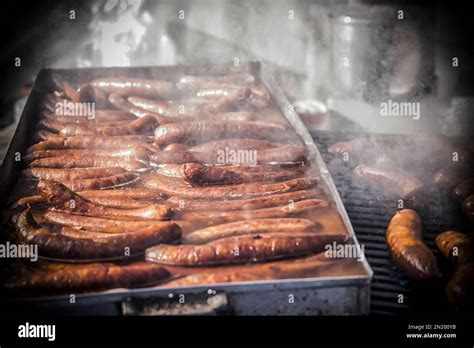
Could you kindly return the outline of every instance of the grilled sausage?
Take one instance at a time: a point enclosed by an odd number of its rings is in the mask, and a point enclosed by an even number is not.
[[[91,217],[59,211],[51,209],[48,209],[42,216],[46,221],[64,226],[68,226],[77,229],[85,229],[98,232],[109,233],[122,233],[133,232],[149,228],[160,229],[169,225],[169,221],[156,221],[134,220],[118,220],[101,217]]]
[[[437,171],[434,177],[434,181],[436,185],[440,188],[444,190],[453,190],[454,187],[463,181],[470,178],[473,172],[473,167],[456,163],[455,165],[454,163],[443,167]]]
[[[263,184],[265,183],[256,183],[232,185],[218,185],[210,187],[190,187],[170,178],[154,173],[141,181],[147,187],[164,193],[171,196],[178,196],[186,198],[200,198],[205,197],[208,199],[220,199],[224,197],[231,199],[235,199],[247,197],[256,197],[307,189],[311,188],[320,183],[319,178],[299,178],[277,183]]]
[[[101,149],[116,148],[122,148],[127,146],[140,145],[147,143],[151,139],[147,136],[135,135],[130,135],[128,136],[118,136],[114,137],[92,136],[55,137],[30,146],[27,150],[27,153],[42,150],[73,149],[90,149],[97,148]]]
[[[57,168],[65,169],[68,168],[85,168],[96,167],[101,168],[120,167],[128,171],[143,171],[148,169],[146,164],[142,162],[130,159],[124,159],[116,157],[102,156],[90,156],[86,157],[78,156],[67,156],[65,157],[54,157],[38,159],[31,162],[29,166],[34,167]]]
[[[234,184],[248,182],[270,181],[287,180],[300,176],[304,173],[305,167],[297,167],[285,170],[275,171],[261,171],[257,170],[253,172],[248,172],[247,170],[249,166],[208,166],[196,163],[187,163],[182,166],[182,174],[184,179],[191,183],[202,184]]]
[[[462,182],[455,187],[451,195],[453,199],[460,203],[461,203],[469,196],[473,194],[474,194],[474,178],[472,178]]]
[[[163,205],[155,204],[143,208],[131,209],[120,209],[103,206],[94,203],[73,192],[60,183],[46,180],[40,180],[37,187],[38,192],[44,197],[47,202],[57,209],[89,216],[95,216],[112,218],[117,219],[128,219],[160,220],[169,219],[171,215],[171,209]]]
[[[174,85],[172,82],[161,80],[153,80],[128,77],[112,77],[108,78],[95,79],[89,83],[89,84],[105,91],[110,94],[115,94],[127,96],[132,95],[138,96],[168,98],[174,95]]]
[[[124,121],[132,121],[136,119],[136,116],[131,113],[122,110],[106,109],[96,109],[92,118],[85,117],[84,115],[72,115],[64,116],[58,115],[54,112],[46,111],[43,112],[42,117],[56,120],[60,122],[68,123],[72,122],[87,123],[102,123]]]
[[[123,135],[132,135],[151,134],[158,124],[158,120],[154,117],[150,115],[147,115],[133,121],[129,122],[111,125],[94,124],[90,125],[84,124],[65,124],[59,133],[63,136],[88,135],[114,136]]]
[[[454,231],[447,231],[438,235],[435,240],[437,246],[443,255],[451,261],[455,268],[455,272],[446,287],[446,293],[449,301],[453,303],[462,304],[472,304],[474,299],[473,295],[474,291],[474,246],[470,237],[464,234]]]
[[[287,233],[316,232],[320,230],[320,225],[310,220],[293,218],[280,218],[278,219],[255,219],[251,220],[234,222],[225,224],[218,225],[195,231],[189,234],[182,239],[183,244],[202,244],[219,239],[229,237],[249,234],[276,233]]]
[[[162,226],[161,230],[157,230],[153,228],[144,229],[131,233],[110,235],[104,238],[90,237],[85,236],[80,238],[67,235],[68,228],[63,230],[60,234],[55,233],[45,228],[35,226],[29,209],[18,215],[16,226],[19,238],[22,242],[34,244],[38,245],[40,255],[46,257],[65,259],[80,259],[85,260],[111,258],[114,257],[124,257],[126,249],[132,255],[142,252],[149,246],[172,241],[180,238],[181,234],[181,230],[176,224],[170,223]]]
[[[218,140],[205,143],[191,147],[189,151],[195,152],[199,152],[216,153],[221,150],[228,148],[234,150],[261,150],[270,148],[280,145],[263,140],[244,138],[237,138],[235,139],[230,139]]]
[[[105,177],[119,174],[127,172],[126,170],[120,167],[92,168],[59,169],[51,168],[34,167],[32,168],[27,168],[21,172],[21,176],[27,178],[31,178],[60,181],[71,181],[79,179],[85,179]]]
[[[469,220],[472,223],[474,223],[474,194],[472,195],[471,195],[464,200],[462,208],[465,215]]]
[[[299,255],[321,251],[328,243],[344,243],[347,239],[346,234],[326,233],[296,233],[292,234],[278,233],[270,233],[266,234],[261,234],[230,237],[221,239],[202,245],[160,245],[146,249],[146,258],[148,261],[171,265],[188,266],[216,265],[221,264],[251,262],[260,262],[273,259]]]
[[[144,146],[132,146],[113,149],[70,149],[48,150],[35,151],[23,156],[23,160],[25,163],[29,163],[37,159],[56,157],[66,157],[70,156],[75,157],[88,157],[86,156],[94,157],[98,156],[103,157],[120,157],[126,159],[132,159],[147,162],[149,158],[150,151]]]
[[[225,200],[188,199],[177,196],[172,196],[164,203],[172,207],[176,210],[189,211],[220,211],[243,210],[250,210],[259,209],[289,204],[306,199],[313,198],[322,198],[326,196],[323,190],[319,188],[311,188],[313,189],[301,190],[278,194],[274,194],[261,197],[247,199]]]
[[[436,245],[443,255],[445,257],[453,264],[455,268],[458,268],[460,265],[469,263],[474,262],[474,247],[472,241],[470,237],[462,233],[455,231],[445,231],[437,236],[435,240]]]
[[[54,136],[57,136],[57,134],[51,132],[46,130],[37,130],[33,135],[33,139],[32,139],[34,143],[40,142],[46,140],[47,140]]]
[[[392,218],[388,226],[386,237],[388,245],[394,261],[401,270],[409,277],[415,279],[423,279],[440,276],[435,258],[432,252],[424,243],[422,237],[422,226],[421,219],[415,211],[408,209],[404,209],[396,213]]]
[[[256,150],[232,150],[228,153],[226,148],[213,153],[209,152],[193,152],[189,151],[163,152],[150,156],[150,161],[152,165],[171,164],[200,163],[205,164],[219,164],[252,165],[269,163],[274,164],[299,165],[307,161],[309,154],[307,149],[301,146],[286,145],[270,149]]]
[[[155,129],[155,144],[162,145],[173,143],[196,144],[224,138],[233,138],[244,137],[289,143],[293,143],[299,141],[298,137],[295,133],[276,126],[267,126],[259,123],[247,122],[228,122],[195,121],[191,122],[183,122],[163,125]]]
[[[307,199],[296,202],[280,206],[258,209],[251,211],[248,210],[220,211],[215,212],[211,211],[198,212],[194,211],[190,212],[186,212],[181,215],[182,219],[186,221],[195,221],[208,226],[242,220],[274,218],[285,218],[311,211],[328,207],[328,203],[326,201],[318,199]]]
[[[110,106],[108,99],[107,93],[103,90],[89,84],[85,84],[80,86],[78,90],[79,98],[81,102],[94,102],[98,108],[105,108]]]
[[[131,183],[139,177],[136,174],[127,172],[127,173],[118,174],[110,176],[98,178],[62,181],[62,184],[71,190],[77,192],[77,191],[94,190],[98,190],[106,188],[114,188],[123,186]]]
[[[133,263],[126,265],[118,265],[110,263],[90,263],[74,264],[42,261],[39,266],[37,265],[17,274],[7,281],[6,287],[16,292],[20,290],[26,290],[36,294],[41,293],[49,294],[52,292],[62,292],[66,293],[113,288],[130,288],[147,285],[155,284],[169,276],[169,272],[165,269],[155,264],[141,262]]]
[[[415,194],[424,188],[423,182],[416,177],[397,167],[387,165],[369,166],[361,164],[354,169],[354,171],[358,178],[371,185],[382,188],[387,192],[393,195],[398,195],[403,198],[406,199],[412,198]]]

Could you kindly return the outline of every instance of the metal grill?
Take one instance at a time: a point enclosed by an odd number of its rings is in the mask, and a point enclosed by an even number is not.
[[[311,133],[326,163],[341,197],[353,226],[359,242],[364,246],[367,259],[374,272],[371,290],[371,315],[387,315],[402,314],[406,312],[452,311],[457,309],[448,304],[444,292],[444,287],[449,278],[444,277],[438,280],[425,282],[416,282],[404,276],[392,261],[385,239],[386,230],[389,220],[398,208],[396,198],[387,196],[384,192],[360,185],[354,177],[351,167],[342,161],[334,159],[327,151],[327,147],[335,142],[361,138],[367,135],[361,134],[316,131]],[[450,229],[465,231],[467,226],[460,210],[444,193],[432,191],[424,199],[423,205],[418,204],[414,207],[407,204],[403,207],[415,209],[421,216],[425,241],[437,257],[440,268],[443,274],[451,274],[450,266],[438,251],[434,243],[435,236],[443,231]],[[400,295],[404,297],[400,303]]]

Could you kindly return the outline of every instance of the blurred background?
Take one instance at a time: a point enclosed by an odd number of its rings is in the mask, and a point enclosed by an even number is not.
[[[5,151],[36,75],[43,68],[79,68],[109,66],[143,66],[209,63],[225,63],[237,65],[249,60],[262,60],[267,64],[309,128],[332,130],[361,131],[372,133],[407,133],[417,130],[435,131],[453,135],[466,135],[473,130],[474,89],[473,76],[472,14],[458,1],[348,1],[266,0],[245,1],[225,0],[177,0],[173,1],[143,0],[73,1],[46,0],[35,2],[23,0],[3,0],[0,6],[2,45],[0,59],[3,73],[0,85],[0,151]],[[380,117],[380,105],[388,101],[420,103],[421,116],[416,122],[403,117]]]

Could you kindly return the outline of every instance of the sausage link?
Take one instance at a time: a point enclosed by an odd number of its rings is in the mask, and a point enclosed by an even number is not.
[[[469,165],[465,165],[454,163],[443,167],[436,172],[434,176],[434,181],[436,185],[440,188],[444,190],[451,191],[457,185],[463,181],[472,177],[473,167]]]
[[[235,150],[261,150],[270,148],[280,145],[263,140],[244,138],[236,138],[234,139],[230,139],[218,140],[205,143],[191,147],[188,151],[197,152],[217,153],[217,151],[222,150],[227,148]]]
[[[234,185],[218,185],[210,187],[190,187],[170,178],[155,173],[151,173],[147,177],[143,178],[142,183],[147,187],[164,193],[171,196],[178,196],[186,198],[195,198],[220,199],[224,197],[228,199],[235,199],[247,197],[256,197],[301,190],[312,188],[321,181],[317,178],[299,178],[277,183],[250,183]]]
[[[322,198],[326,196],[323,190],[319,188],[311,188],[313,189],[295,191],[286,193],[276,194],[247,199],[225,200],[188,199],[177,196],[173,196],[167,199],[165,203],[173,208],[173,209],[181,211],[221,211],[244,210],[250,210],[259,209],[289,204],[302,200],[312,198]]]
[[[458,268],[460,265],[469,263],[474,261],[474,253],[473,248],[472,241],[470,237],[462,233],[455,231],[445,231],[437,236],[435,240],[436,245],[443,255],[445,257],[451,261],[455,268]]]
[[[105,177],[124,173],[127,171],[120,167],[92,168],[59,169],[51,168],[34,167],[32,168],[27,168],[21,172],[21,176],[27,178],[32,179],[30,178],[40,179],[60,181],[70,181],[80,179],[85,179]]]
[[[62,181],[61,183],[71,190],[77,192],[77,191],[94,190],[98,190],[106,188],[114,188],[123,186],[129,184],[138,179],[137,175],[133,173],[128,172],[124,173],[105,177],[88,179],[72,180]]]
[[[474,178],[463,181],[454,188],[454,189],[451,195],[453,199],[460,203],[461,203],[468,197],[473,194],[474,194]]]
[[[63,169],[70,168],[85,168],[96,167],[100,168],[119,167],[129,171],[145,171],[149,167],[143,162],[130,159],[124,159],[116,157],[104,156],[90,156],[86,157],[80,156],[67,156],[65,157],[55,157],[43,158],[35,160],[30,163],[30,167],[59,168]]]
[[[249,234],[276,233],[289,233],[314,232],[319,231],[321,226],[319,224],[307,219],[287,218],[280,218],[278,219],[255,219],[251,220],[234,222],[225,224],[218,225],[195,231],[189,234],[182,239],[182,244],[202,244],[223,238]]]
[[[346,234],[326,233],[297,233],[293,234],[277,233],[268,233],[224,238],[202,245],[160,245],[146,249],[146,260],[168,265],[189,266],[215,265],[232,263],[259,262],[274,259],[300,255],[310,253],[315,253],[322,250],[328,243],[343,243],[348,240]]]
[[[174,85],[172,82],[161,80],[154,80],[137,78],[127,77],[111,77],[107,78],[102,78],[93,80],[89,84],[105,91],[110,94],[116,94],[126,96],[132,95],[150,97],[155,97],[166,98],[173,97],[174,93]]]
[[[246,137],[250,138],[289,143],[300,142],[296,133],[273,125],[271,126],[253,122],[222,122],[200,121],[194,121],[190,122],[186,122],[166,124],[155,129],[155,144],[162,145],[173,143],[196,144],[224,138],[231,138]]]
[[[400,269],[402,269],[407,276],[414,279],[422,279],[440,276],[436,260],[432,252],[424,243],[422,237],[422,226],[421,219],[415,211],[408,209],[404,209],[396,213],[392,218],[388,226],[386,235],[387,243],[389,247],[394,261]]]

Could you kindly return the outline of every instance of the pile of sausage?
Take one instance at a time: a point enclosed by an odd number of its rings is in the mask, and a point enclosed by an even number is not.
[[[392,195],[418,204],[416,197],[421,193],[427,193],[431,189],[430,182],[442,192],[451,194],[451,198],[460,205],[472,228],[474,221],[474,182],[472,162],[474,154],[474,145],[468,141],[456,141],[449,137],[437,134],[416,133],[411,140],[401,140],[396,136],[384,136],[368,139],[359,139],[334,144],[328,148],[329,152],[337,156],[346,156],[362,163],[355,167],[354,172],[359,179]],[[395,263],[409,277],[417,280],[441,277],[435,256],[424,243],[422,233],[422,222],[415,210],[403,209],[395,214],[390,220],[387,231],[386,240]],[[442,255],[449,259],[454,267],[454,273],[446,288],[446,293],[450,302],[459,304],[474,303],[474,260],[472,256],[474,252],[474,244],[468,235],[455,231],[447,231],[439,234],[435,242]]]
[[[292,270],[321,266],[321,259],[313,256],[329,244],[346,242],[349,236],[345,230],[327,231],[318,221],[319,214],[336,209],[310,160],[310,153],[274,105],[266,88],[247,73],[223,76],[182,76],[178,81],[150,80],[127,77],[95,79],[77,88],[60,76],[54,76],[55,91],[45,95],[38,111],[39,122],[33,136],[34,142],[22,156],[23,168],[11,199],[11,207],[20,211],[12,218],[18,242],[38,245],[41,262],[18,268],[6,286],[17,289],[72,291],[114,287],[129,287],[160,283],[167,286],[273,278],[269,268],[282,270],[280,276],[291,276]],[[55,111],[58,104],[92,102],[97,106],[93,119],[82,115],[58,115]],[[223,152],[237,154],[256,154],[248,164],[222,157]],[[253,264],[248,273],[221,271],[233,264]]]

